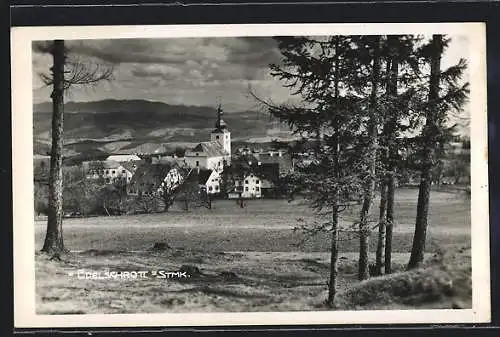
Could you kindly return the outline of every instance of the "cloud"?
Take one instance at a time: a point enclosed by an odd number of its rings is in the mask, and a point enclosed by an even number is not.
[[[220,96],[227,111],[236,110],[247,110],[255,107],[255,102],[248,97],[248,84],[261,97],[277,104],[291,100],[290,91],[278,80],[269,75],[268,64],[280,62],[281,56],[277,42],[270,37],[226,37],[222,38],[181,38],[89,40],[73,40],[65,42],[69,51],[78,58],[99,62],[114,64],[114,81],[101,84],[98,89],[90,91],[74,87],[72,94],[75,100],[87,101],[110,98],[123,99],[145,99],[175,104],[202,105],[216,105],[216,98]],[[41,85],[36,73],[48,71],[51,65],[51,57],[47,52],[50,41],[38,41],[33,44],[33,72],[34,100],[39,101],[46,101],[48,97],[47,90],[36,88]],[[459,38],[459,43],[455,44],[444,58],[443,63],[452,62],[459,56],[467,54],[467,42]]]

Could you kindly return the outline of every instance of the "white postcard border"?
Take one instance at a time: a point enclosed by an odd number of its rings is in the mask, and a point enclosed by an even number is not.
[[[11,32],[12,95],[13,203],[14,289],[14,322],[16,328],[99,327],[179,326],[264,325],[340,324],[455,323],[487,323],[491,320],[490,287],[489,226],[488,191],[486,88],[486,40],[484,23],[434,23],[430,24],[414,23],[361,23],[357,24],[283,24],[213,25],[129,26],[27,27],[12,27]],[[148,314],[134,314],[36,315],[35,310],[34,214],[33,205],[33,141],[32,40],[81,39],[196,37],[306,35],[359,34],[419,34],[430,35],[436,33],[469,36],[471,57],[470,65],[471,73],[471,140],[472,256],[473,310],[413,310],[292,312]]]

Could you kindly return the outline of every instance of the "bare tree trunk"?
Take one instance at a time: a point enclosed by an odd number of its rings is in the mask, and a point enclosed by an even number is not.
[[[338,240],[338,206],[336,206],[338,193],[334,191],[335,195],[335,200],[332,207],[332,221],[331,238],[331,242],[330,273],[328,287],[328,297],[327,302],[330,307],[333,307],[335,297],[336,293],[336,283],[338,271],[337,263],[338,257],[338,246],[337,248]]]
[[[436,114],[438,114],[436,103],[439,97],[440,68],[442,49],[442,35],[433,35],[432,43],[431,70],[429,88],[429,106],[426,123],[424,130],[424,155],[420,181],[415,229],[411,254],[407,269],[411,269],[419,266],[424,258],[426,235],[428,224],[428,215],[430,194],[432,173],[435,148],[435,138],[438,131],[437,118]]]
[[[333,192],[332,211],[331,247],[330,255],[330,273],[328,285],[328,294],[327,303],[330,307],[334,307],[334,301],[336,293],[336,288],[338,269],[337,265],[338,255],[338,217],[339,213],[338,202],[339,195],[338,188],[335,188]],[[334,173],[335,179],[338,181],[340,177],[340,147],[338,123],[336,120],[335,125],[335,133],[333,149]],[[339,98],[339,72],[340,62],[338,54],[339,45],[339,41],[335,40],[335,67],[334,94],[337,102]]]
[[[370,100],[370,118],[368,127],[368,131],[370,139],[368,165],[368,176],[365,185],[364,198],[360,218],[360,226],[359,230],[360,242],[360,246],[358,270],[358,279],[363,280],[369,278],[368,257],[369,243],[368,245],[370,231],[369,227],[368,218],[374,192],[377,154],[377,124],[378,115],[377,106],[377,93],[380,76],[380,44],[381,40],[380,36],[374,36],[374,54],[372,74],[372,90]]]
[[[375,266],[377,275],[381,275],[384,262],[385,243],[386,229],[386,222],[387,196],[387,183],[385,179],[381,179],[380,190],[379,220],[378,233],[376,255],[376,262]]]
[[[393,235],[394,213],[394,208],[395,186],[395,180],[392,165],[390,169],[391,171],[388,176],[387,187],[387,199],[386,222],[386,234],[385,243],[384,266],[385,268],[384,273],[389,275],[392,271],[392,243]]]
[[[63,198],[62,194],[63,190],[62,155],[63,143],[63,125],[64,103],[64,71],[65,55],[64,40],[55,40],[53,43],[52,56],[53,54],[53,83],[52,102],[53,106],[52,121],[52,144],[50,164],[49,185],[49,200],[47,230],[44,244],[42,251],[49,253],[59,253],[65,251],[62,229],[63,207]]]
[[[394,206],[396,182],[395,181],[397,153],[397,146],[395,138],[396,126],[396,111],[390,111],[389,119],[387,123],[386,122],[387,129],[385,133],[387,138],[388,152],[387,179],[387,191],[386,228],[384,263],[385,268],[384,273],[389,275],[392,271],[392,243],[393,235],[394,213]],[[399,62],[397,49],[395,45],[398,38],[395,36],[389,36],[388,39],[390,50],[391,67],[387,90],[390,97],[396,98],[398,93],[397,91],[399,71]]]

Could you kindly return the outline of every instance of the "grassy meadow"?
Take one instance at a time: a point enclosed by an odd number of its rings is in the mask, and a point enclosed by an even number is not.
[[[299,201],[267,200],[251,200],[243,210],[233,201],[222,200],[214,202],[212,210],[197,208],[187,212],[174,210],[164,213],[115,217],[64,219],[64,236],[66,247],[72,251],[58,262],[39,252],[43,244],[46,223],[44,219],[35,221],[36,245],[36,309],[39,314],[87,313],[128,313],[326,310],[322,302],[326,298],[329,269],[329,233],[321,233],[305,241],[306,236],[302,232],[291,230],[295,226],[315,220],[314,212]],[[337,309],[432,308],[470,307],[470,200],[462,193],[432,191],[427,242],[428,263],[415,272],[402,272],[408,261],[416,212],[417,189],[403,189],[398,191],[396,198],[396,224],[394,230],[393,248],[394,274],[360,282],[356,280],[358,239],[354,232],[348,229],[357,216],[357,209],[344,212],[339,243],[339,271]],[[78,279],[75,274],[80,269],[87,271],[148,271],[148,277],[133,279]],[[153,271],[174,272],[187,269],[189,278],[159,278],[152,275]],[[376,229],[370,242],[371,250],[370,258],[374,260]],[[154,244],[167,243],[166,249],[153,249]],[[375,220],[378,209],[376,199],[372,212]]]

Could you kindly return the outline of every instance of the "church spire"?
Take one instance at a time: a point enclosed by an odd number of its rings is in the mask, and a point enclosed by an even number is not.
[[[222,120],[223,110],[220,103],[219,102],[217,109],[217,117],[216,126],[215,124],[216,129],[222,129],[227,127],[226,123]]]

